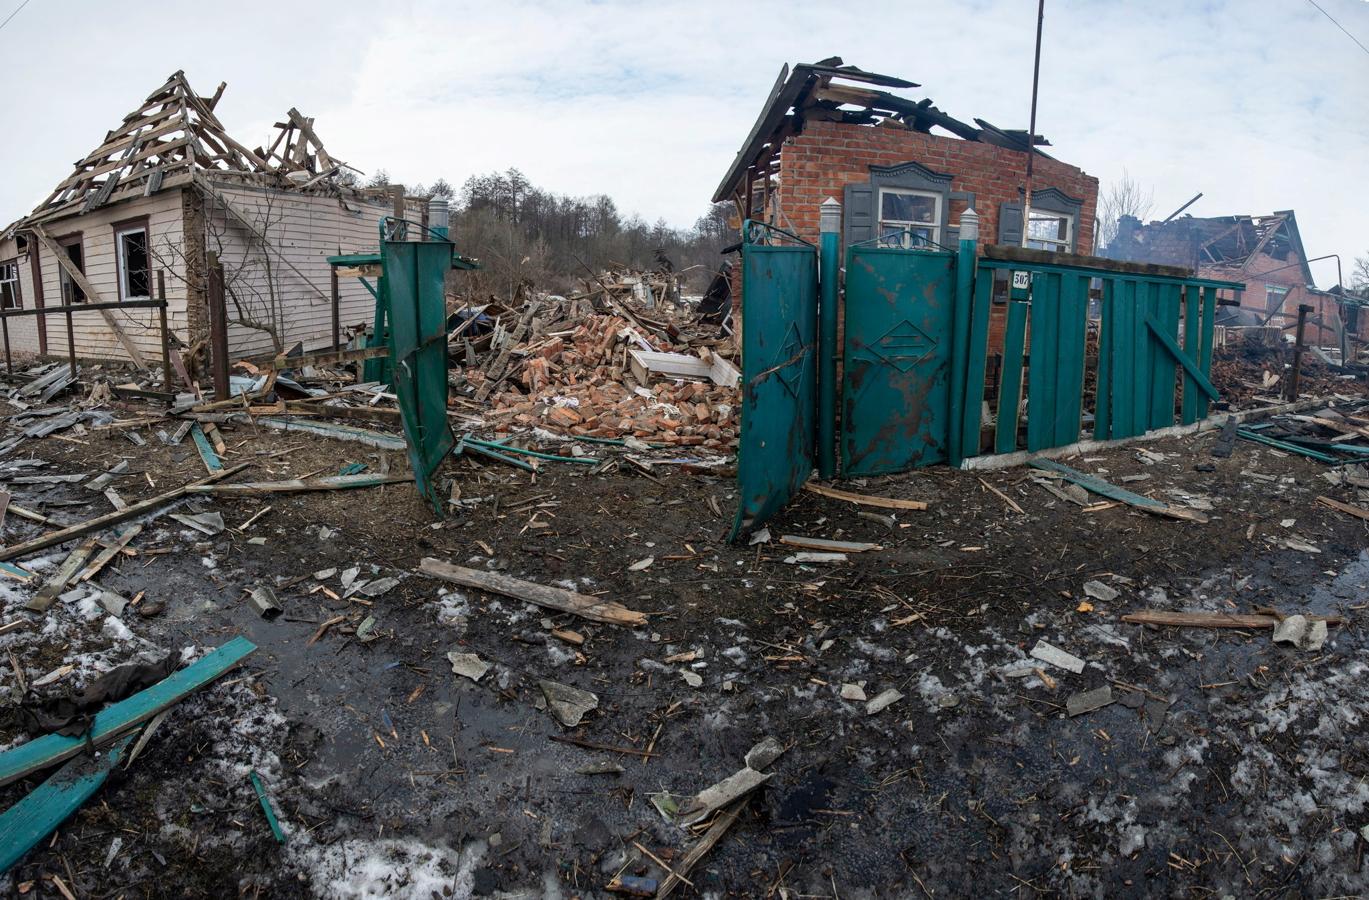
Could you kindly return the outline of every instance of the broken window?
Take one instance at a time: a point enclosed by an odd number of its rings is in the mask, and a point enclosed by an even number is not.
[[[146,299],[150,297],[150,263],[147,227],[141,225],[117,230],[115,234],[120,300]]]
[[[879,192],[879,247],[934,248],[939,246],[942,196],[935,193],[901,189],[881,188]]]
[[[63,303],[67,305],[86,301],[86,295],[80,287],[71,276],[65,267],[60,267],[60,282],[62,293]],[[77,270],[84,273],[83,250],[80,237],[76,236],[61,244],[63,250]]]
[[[0,309],[15,309],[21,307],[21,302],[18,259],[13,259],[5,262],[0,262]]]
[[[1055,252],[1070,252],[1072,245],[1073,216],[1069,214],[1044,211],[1033,209],[1031,213],[1027,244],[1031,248]]]
[[[1265,284],[1266,296],[1266,311],[1273,311],[1282,309],[1289,290],[1288,286],[1273,284]]]

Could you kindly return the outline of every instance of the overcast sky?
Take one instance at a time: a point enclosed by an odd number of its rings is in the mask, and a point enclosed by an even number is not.
[[[850,64],[920,82],[910,91],[966,122],[977,115],[1007,129],[1027,127],[1035,11],[1033,0],[871,4],[691,0],[642,2],[332,2],[315,6],[250,0],[215,6],[32,0],[0,32],[0,56],[8,73],[0,101],[0,225],[25,214],[146,95],[180,67],[203,94],[228,81],[218,115],[239,141],[255,147],[289,106],[310,115],[330,152],[368,173],[384,167],[397,182],[462,181],[471,174],[517,166],[537,185],[570,194],[609,193],[624,210],[685,227],[701,214],[759,110],[781,64],[839,55]],[[1369,56],[1306,0],[1224,2],[1047,0],[1038,127],[1055,145],[1050,152],[1109,183],[1125,170],[1154,190],[1154,216],[1163,217],[1200,190],[1206,195],[1189,211],[1204,216],[1296,209],[1308,254],[1369,255]],[[1348,30],[1369,46],[1369,1],[1317,0]],[[1335,283],[1334,261],[1313,266],[1321,286]],[[0,0],[0,19],[20,1]]]

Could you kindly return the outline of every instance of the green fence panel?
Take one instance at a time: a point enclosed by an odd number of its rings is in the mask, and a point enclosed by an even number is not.
[[[1071,274],[1063,277],[1059,323],[1059,361],[1057,367],[1056,416],[1055,445],[1059,446],[1079,441],[1081,427],[1087,327],[1089,275]]]
[[[1007,453],[1015,451],[1016,447],[1021,395],[1028,304],[1020,301],[1009,301],[1007,305],[1003,358],[999,394],[999,402],[995,428],[995,453]]]
[[[1159,341],[1150,337],[1150,389],[1147,430],[1162,428],[1173,424],[1175,407],[1176,377],[1175,360],[1166,351]],[[1150,287],[1151,297],[1149,306],[1150,316],[1146,321],[1148,330],[1150,321],[1157,324],[1161,333],[1177,340],[1179,311],[1178,294],[1180,285],[1170,283],[1152,283]]]
[[[1131,346],[1130,355],[1132,370],[1130,378],[1131,394],[1130,420],[1124,438],[1139,435],[1146,431],[1149,407],[1151,360],[1153,349],[1143,324],[1144,318],[1150,307],[1149,283],[1131,280],[1126,315],[1126,335]]]
[[[444,498],[440,497],[432,476],[456,443],[447,416],[447,362],[445,274],[451,267],[453,244],[445,241],[385,241],[383,245],[384,291],[388,296],[390,358],[394,386],[417,488],[440,515],[444,510]]]
[[[1111,348],[1114,330],[1112,322],[1115,285],[1115,279],[1103,277],[1101,291],[1097,364],[1096,373],[1094,413],[1095,417],[1094,436],[1096,440],[1107,440],[1111,435],[1113,405],[1111,395],[1113,381],[1112,376],[1112,353]]]
[[[817,252],[811,245],[767,246],[745,241],[742,248],[742,372],[741,429],[738,452],[738,504],[729,540],[735,540],[744,529],[754,528],[776,514],[810,477],[814,465],[818,280]],[[748,222],[744,228],[749,237],[754,225]]]
[[[955,256],[950,253],[853,245],[848,249],[846,271],[844,372],[842,382],[842,471],[845,476],[889,473],[944,462],[948,459]]]
[[[1200,312],[1201,303],[1200,290],[1195,284],[1184,285],[1183,308],[1183,348],[1185,355],[1196,363],[1200,362],[1199,346],[1201,337]],[[1182,423],[1186,425],[1198,421],[1200,405],[1198,390],[1192,376],[1186,373],[1182,389]]]
[[[1031,287],[1031,320],[1028,375],[1027,430],[1027,449],[1034,452],[1054,445],[1056,406],[1057,371],[1059,361],[1061,274],[1053,272],[1034,274]]]
[[[964,364],[967,372],[966,390],[961,422],[963,451],[966,457],[978,455],[980,447],[982,412],[985,385],[989,323],[992,305],[993,272],[980,267],[975,282],[969,336]]]
[[[1199,366],[1204,374],[1210,377],[1212,348],[1217,300],[1217,291],[1215,287],[1204,286],[1202,290],[1201,335],[1199,346]],[[1200,418],[1206,418],[1208,410],[1208,399],[1201,398],[1198,405]],[[1235,300],[1239,306],[1241,291],[1235,290]]]

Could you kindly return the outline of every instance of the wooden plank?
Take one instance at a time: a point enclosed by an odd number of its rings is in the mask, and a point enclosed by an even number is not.
[[[1127,328],[1121,337],[1128,342],[1128,357],[1129,367],[1123,376],[1130,393],[1128,412],[1128,427],[1123,436],[1136,436],[1145,432],[1146,414],[1148,407],[1149,369],[1148,362],[1149,342],[1143,322],[1143,313],[1146,300],[1145,291],[1141,283],[1131,279],[1128,283],[1128,293],[1126,309]]]
[[[387,345],[357,349],[331,350],[294,356],[278,355],[271,360],[272,367],[280,370],[310,366],[338,365],[386,356],[389,352]]]
[[[1056,371],[1059,355],[1059,331],[1058,324],[1061,280],[1058,274],[1034,273],[1031,285],[1031,323],[1029,339],[1027,449],[1034,452],[1053,445],[1054,431]]]
[[[1057,371],[1055,429],[1052,446],[1061,446],[1080,440],[1082,414],[1084,373],[1086,357],[1086,330],[1088,307],[1089,276],[1081,274],[1063,276],[1060,311],[1057,327],[1059,334],[1059,359]]]
[[[175,672],[155,685],[103,709],[94,716],[88,736],[90,745],[100,748],[224,674],[256,650],[256,646],[243,637],[237,637],[184,668]],[[69,736],[48,734],[0,753],[0,787],[32,773],[64,761],[82,752],[88,746],[87,735]]]
[[[966,383],[962,423],[949,423],[952,428],[958,427],[962,428],[961,451],[964,457],[978,455],[980,448],[982,408],[985,383],[989,321],[992,304],[992,278],[982,272],[975,278],[975,287],[965,361],[953,361],[954,365],[964,365],[966,369]]]
[[[647,614],[629,609],[613,601],[608,601],[564,589],[539,584],[508,576],[453,565],[431,557],[422,559],[418,572],[469,588],[474,588],[502,595],[602,623],[629,626],[646,625]]]
[[[1174,354],[1160,351],[1173,346],[1177,351],[1178,321],[1178,284],[1152,283],[1149,287],[1151,296],[1149,305],[1150,315],[1145,321],[1151,333],[1151,379],[1147,420],[1147,431],[1173,425],[1177,359]]]
[[[258,418],[258,423],[277,429],[303,432],[333,439],[360,443],[388,450],[403,450],[408,447],[404,439],[393,435],[349,426],[318,422],[292,421],[287,419],[269,418]]]
[[[24,857],[26,853],[54,831],[98,790],[121,760],[134,736],[130,734],[96,757],[81,756],[73,758],[55,774],[0,815],[0,874],[6,872]]]
[[[127,520],[142,516],[182,497],[196,486],[213,482],[230,476],[246,468],[251,464],[243,463],[213,474],[209,477],[137,503],[85,522],[63,528],[22,543],[0,549],[0,561],[6,561],[30,554],[104,529]]]
[[[818,495],[859,505],[890,509],[920,511],[928,508],[928,504],[923,501],[898,499],[855,493],[819,484],[810,481],[804,484],[804,490]]]
[[[1203,523],[1208,521],[1206,516],[1195,510],[1172,507],[1158,500],[1140,495],[1118,487],[1100,478],[1080,472],[1053,460],[1043,459],[1033,459],[1029,464],[1034,468],[1059,473],[1067,480],[1082,487],[1091,492],[1164,517]]]
[[[1196,363],[1200,358],[1198,350],[1201,338],[1200,312],[1201,302],[1200,290],[1195,284],[1184,285],[1184,311],[1183,348],[1185,356]],[[1199,419],[1199,389],[1189,369],[1185,365],[1182,392],[1182,424],[1191,424]]]
[[[1210,376],[1211,358],[1217,300],[1217,289],[1205,286],[1202,291],[1201,330],[1198,365],[1205,377]],[[1208,400],[1204,398],[1199,401],[1198,411],[1200,419],[1206,417],[1208,412]],[[1241,291],[1237,290],[1234,295],[1238,306],[1241,299]]]
[[[1220,399],[1220,394],[1197,364],[1186,355],[1163,325],[1150,316],[1145,319],[1146,326],[1155,337],[1159,346],[1167,352],[1169,356],[1183,366],[1186,374],[1191,377],[1200,390],[1213,400]],[[1173,367],[1166,367],[1165,371],[1169,373],[1169,384],[1173,383]],[[1172,386],[1169,400],[1172,405]]]
[[[1342,502],[1326,496],[1318,496],[1316,501],[1323,505],[1363,520],[1369,520],[1369,510],[1362,507]]]
[[[108,544],[80,574],[78,580],[83,582],[88,581],[95,575],[116,556],[125,549],[130,542],[143,530],[142,524],[134,524],[125,529],[116,540]]]
[[[242,494],[251,495],[284,492],[305,492],[350,489],[410,482],[414,480],[411,472],[390,474],[363,474],[332,476],[313,479],[294,479],[266,482],[251,482],[228,484],[208,484],[187,488],[187,493],[222,495]]]
[[[192,438],[206,469],[211,475],[223,470],[223,463],[213,449],[205,432],[201,425],[197,422],[192,425],[191,434]]]
[[[1099,339],[1096,376],[1094,413],[1095,417],[1094,440],[1108,440],[1111,436],[1113,407],[1111,402],[1113,361],[1113,336],[1115,332],[1114,313],[1115,278],[1104,278],[1102,284],[1102,294],[1099,325]]]
[[[95,542],[92,538],[73,549],[56,572],[30,599],[25,605],[25,609],[35,612],[43,613],[53,604],[58,596],[75,577],[90,556],[94,552]]]
[[[1014,452],[1016,444],[1020,407],[1028,304],[1018,301],[1008,301],[1007,310],[997,416],[995,426],[995,453]]]
[[[779,538],[781,544],[812,550],[856,553],[881,550],[881,546],[875,543],[847,541],[810,537],[798,535],[784,535]]]
[[[1281,618],[1266,614],[1242,614],[1207,612],[1179,612],[1154,610],[1124,615],[1120,620],[1127,623],[1188,627],[1252,629],[1277,626]],[[1344,620],[1339,616],[1326,616],[1306,615],[1307,620],[1324,621],[1329,625],[1340,625]]]
[[[714,819],[708,830],[690,849],[662,883],[656,894],[657,898],[667,898],[686,880],[686,876],[717,843],[738,819],[750,797],[743,797],[721,811]]]
[[[26,230],[30,230],[55,258],[59,265],[77,284],[86,296],[87,302],[98,303],[104,302],[99,292],[74,264],[63,249],[36,222],[25,226]],[[137,348],[109,310],[101,309],[100,313],[129,357],[137,367],[144,370],[148,367]]]

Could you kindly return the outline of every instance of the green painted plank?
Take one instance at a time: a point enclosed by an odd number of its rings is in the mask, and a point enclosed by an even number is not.
[[[1199,286],[1189,284],[1184,286],[1184,336],[1183,346],[1185,355],[1196,363],[1200,358],[1198,351],[1201,337],[1200,314],[1201,299]],[[1192,376],[1185,366],[1185,376],[1182,391],[1182,423],[1186,425],[1195,422],[1199,417],[1199,390]]]
[[[5,562],[0,562],[0,572],[15,578],[26,581],[31,580],[36,574],[11,563]]]
[[[1094,411],[1095,417],[1095,440],[1106,440],[1111,437],[1112,419],[1112,376],[1114,323],[1113,318],[1115,279],[1103,278],[1100,310],[1099,342],[1096,374]]]
[[[0,815],[0,874],[6,872],[30,850],[54,831],[95,793],[120,761],[133,737],[131,733],[94,758],[84,755],[73,758],[55,774]]]
[[[213,681],[256,650],[256,646],[243,637],[237,637],[184,668],[177,671],[153,686],[105,708],[95,715],[90,729],[90,740],[98,748]],[[80,753],[87,746],[85,737],[48,734],[0,753],[0,787],[32,773],[66,760]]]
[[[1288,452],[1298,454],[1324,463],[1333,464],[1341,461],[1333,456],[1291,443],[1272,438],[1247,429],[1242,428],[1237,430],[1237,434],[1240,438],[1265,445]]]
[[[1091,492],[1165,517],[1189,521],[1202,522],[1209,521],[1205,515],[1195,510],[1172,507],[1158,500],[1130,492],[1100,478],[1080,472],[1052,460],[1036,459],[1030,461],[1029,465],[1035,468],[1059,473],[1067,480],[1082,487]]]
[[[210,473],[222,471],[224,467],[221,461],[214,451],[200,424],[196,422],[191,429],[191,434],[197,449]]]
[[[281,828],[259,775],[255,770],[250,770],[250,779],[272,832],[276,840],[282,844],[286,844],[286,837]]]
[[[1201,334],[1199,348],[1199,367],[1205,376],[1210,376],[1211,357],[1213,344],[1217,290],[1211,287],[1203,287],[1203,301],[1201,315]],[[1198,409],[1200,418],[1206,418],[1208,411],[1208,400],[1200,399]],[[1235,299],[1238,305],[1241,299],[1241,290],[1235,290]]]
[[[387,450],[405,450],[408,446],[404,439],[391,434],[360,428],[332,423],[302,420],[283,419],[272,417],[260,417],[257,422],[276,429],[302,432],[339,440],[361,443]]]
[[[1243,283],[1219,280],[1197,279],[1187,276],[1173,276],[1138,273],[1134,274],[1081,266],[1075,266],[1045,263],[1029,263],[1017,261],[981,258],[979,264],[981,268],[1039,272],[1054,272],[1062,274],[1076,274],[1083,273],[1096,277],[1113,277],[1134,278],[1157,282],[1182,284],[1193,283],[1208,287],[1236,290],[1244,288]]]
[[[1172,395],[1173,373],[1172,367],[1168,372],[1168,382],[1166,374],[1166,358],[1155,340],[1150,337],[1147,329],[1143,325],[1142,332],[1146,337],[1147,385],[1143,430],[1149,430],[1160,427],[1163,417],[1163,411],[1166,393]],[[1146,298],[1143,308],[1143,322],[1150,318],[1163,323],[1161,284],[1148,280],[1143,282]]]
[[[1008,301],[998,411],[995,432],[995,453],[1007,453],[1015,451],[1020,407],[1028,304],[1018,301]]]
[[[1054,446],[1063,446],[1080,440],[1082,410],[1082,396],[1086,349],[1086,329],[1088,306],[1089,276],[1079,274],[1065,277],[1062,282],[1059,329],[1059,360],[1057,366],[1056,404]]]
[[[965,364],[966,374],[965,403],[962,412],[962,451],[966,457],[978,455],[980,448],[980,427],[986,374],[987,348],[989,321],[992,303],[992,277],[976,277],[974,301],[971,316],[971,324]]]
[[[1151,343],[1152,363],[1150,401],[1148,419],[1148,431],[1173,425],[1175,402],[1175,389],[1177,382],[1177,368],[1172,356],[1162,352],[1153,339]],[[1159,326],[1172,343],[1178,339],[1179,285],[1166,283],[1155,283],[1151,285],[1152,294],[1151,315],[1146,324],[1153,331],[1152,322]]]
[[[1144,282],[1132,280],[1131,304],[1128,309],[1128,330],[1127,339],[1131,341],[1133,373],[1130,384],[1132,391],[1131,417],[1128,430],[1124,436],[1130,437],[1142,434],[1146,429],[1148,414],[1151,342],[1143,323],[1145,312],[1148,308],[1148,288]]]
[[[1055,429],[1055,400],[1056,374],[1059,358],[1060,275],[1056,273],[1034,273],[1031,289],[1031,320],[1028,361],[1027,450],[1035,451],[1052,446]]]
[[[1157,344],[1166,351],[1174,359],[1183,366],[1187,374],[1193,378],[1199,389],[1212,399],[1219,399],[1219,392],[1197,365],[1184,354],[1172,336],[1152,317],[1147,317],[1146,325],[1156,339]]]

